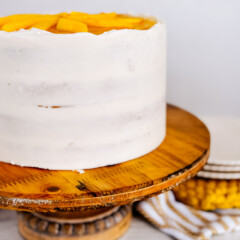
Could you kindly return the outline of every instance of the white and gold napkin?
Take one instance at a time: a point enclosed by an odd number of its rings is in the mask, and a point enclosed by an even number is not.
[[[210,239],[213,235],[217,235],[231,232],[235,231],[240,230],[240,212],[235,209],[231,210],[232,209],[210,212],[197,210],[180,202],[176,201],[173,192],[170,191],[144,201],[138,203],[136,206],[137,211],[141,214],[150,222],[161,231],[177,239],[182,240],[203,240]]]

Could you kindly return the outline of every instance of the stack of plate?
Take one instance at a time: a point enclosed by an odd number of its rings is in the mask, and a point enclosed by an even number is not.
[[[198,173],[198,176],[203,178],[220,179],[240,179],[240,118],[206,117],[202,117],[203,121],[205,122],[209,129],[211,134],[211,148],[210,157],[207,164],[204,166],[203,170]]]
[[[205,210],[225,209],[236,208],[240,209],[240,118],[206,117],[202,117],[203,120],[209,128],[211,136],[211,148],[210,157],[208,162],[195,178],[193,178],[174,189],[175,196],[178,200],[195,208]]]

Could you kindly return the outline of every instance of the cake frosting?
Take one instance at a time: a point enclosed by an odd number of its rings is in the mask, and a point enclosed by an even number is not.
[[[165,137],[166,125],[165,76],[165,25],[159,20],[154,26],[147,30],[127,29],[111,30],[98,35],[86,32],[67,34],[58,34],[33,28],[29,30],[22,30],[11,32],[0,31],[0,161],[23,166],[28,166],[51,169],[60,169],[71,170],[92,168],[119,163],[139,157],[152,151],[158,147]]]

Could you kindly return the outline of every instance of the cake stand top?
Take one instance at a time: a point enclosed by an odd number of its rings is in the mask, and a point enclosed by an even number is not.
[[[206,162],[209,154],[210,140],[210,134],[204,123],[191,114],[181,109],[168,104],[167,111],[167,134],[163,143],[154,151],[142,157],[116,165],[86,170],[83,174],[73,171],[57,171],[32,168],[22,167],[0,162],[0,208],[42,212],[47,211],[74,211],[82,209],[104,207],[111,207],[126,204],[149,197],[170,189],[182,181],[187,179],[196,174]]]

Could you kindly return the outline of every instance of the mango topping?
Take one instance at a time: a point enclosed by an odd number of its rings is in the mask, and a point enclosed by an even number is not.
[[[117,14],[115,13],[106,13],[92,14],[77,12],[72,12],[70,13],[62,13],[54,15],[32,14],[18,14],[0,18],[0,30],[10,32],[17,31],[21,29],[28,29],[35,28],[48,31],[54,33],[65,33],[90,32],[94,34],[98,34],[115,29],[134,29],[145,30],[151,28],[157,21],[150,19]]]
[[[58,22],[56,28],[57,30],[61,31],[78,32],[88,32],[88,28],[87,25],[82,22],[70,19],[64,18],[60,18]]]
[[[57,17],[52,19],[46,20],[44,20],[37,23],[31,26],[31,28],[35,28],[43,30],[47,30],[51,28],[52,27],[56,26],[58,22],[59,18],[60,17]]]

